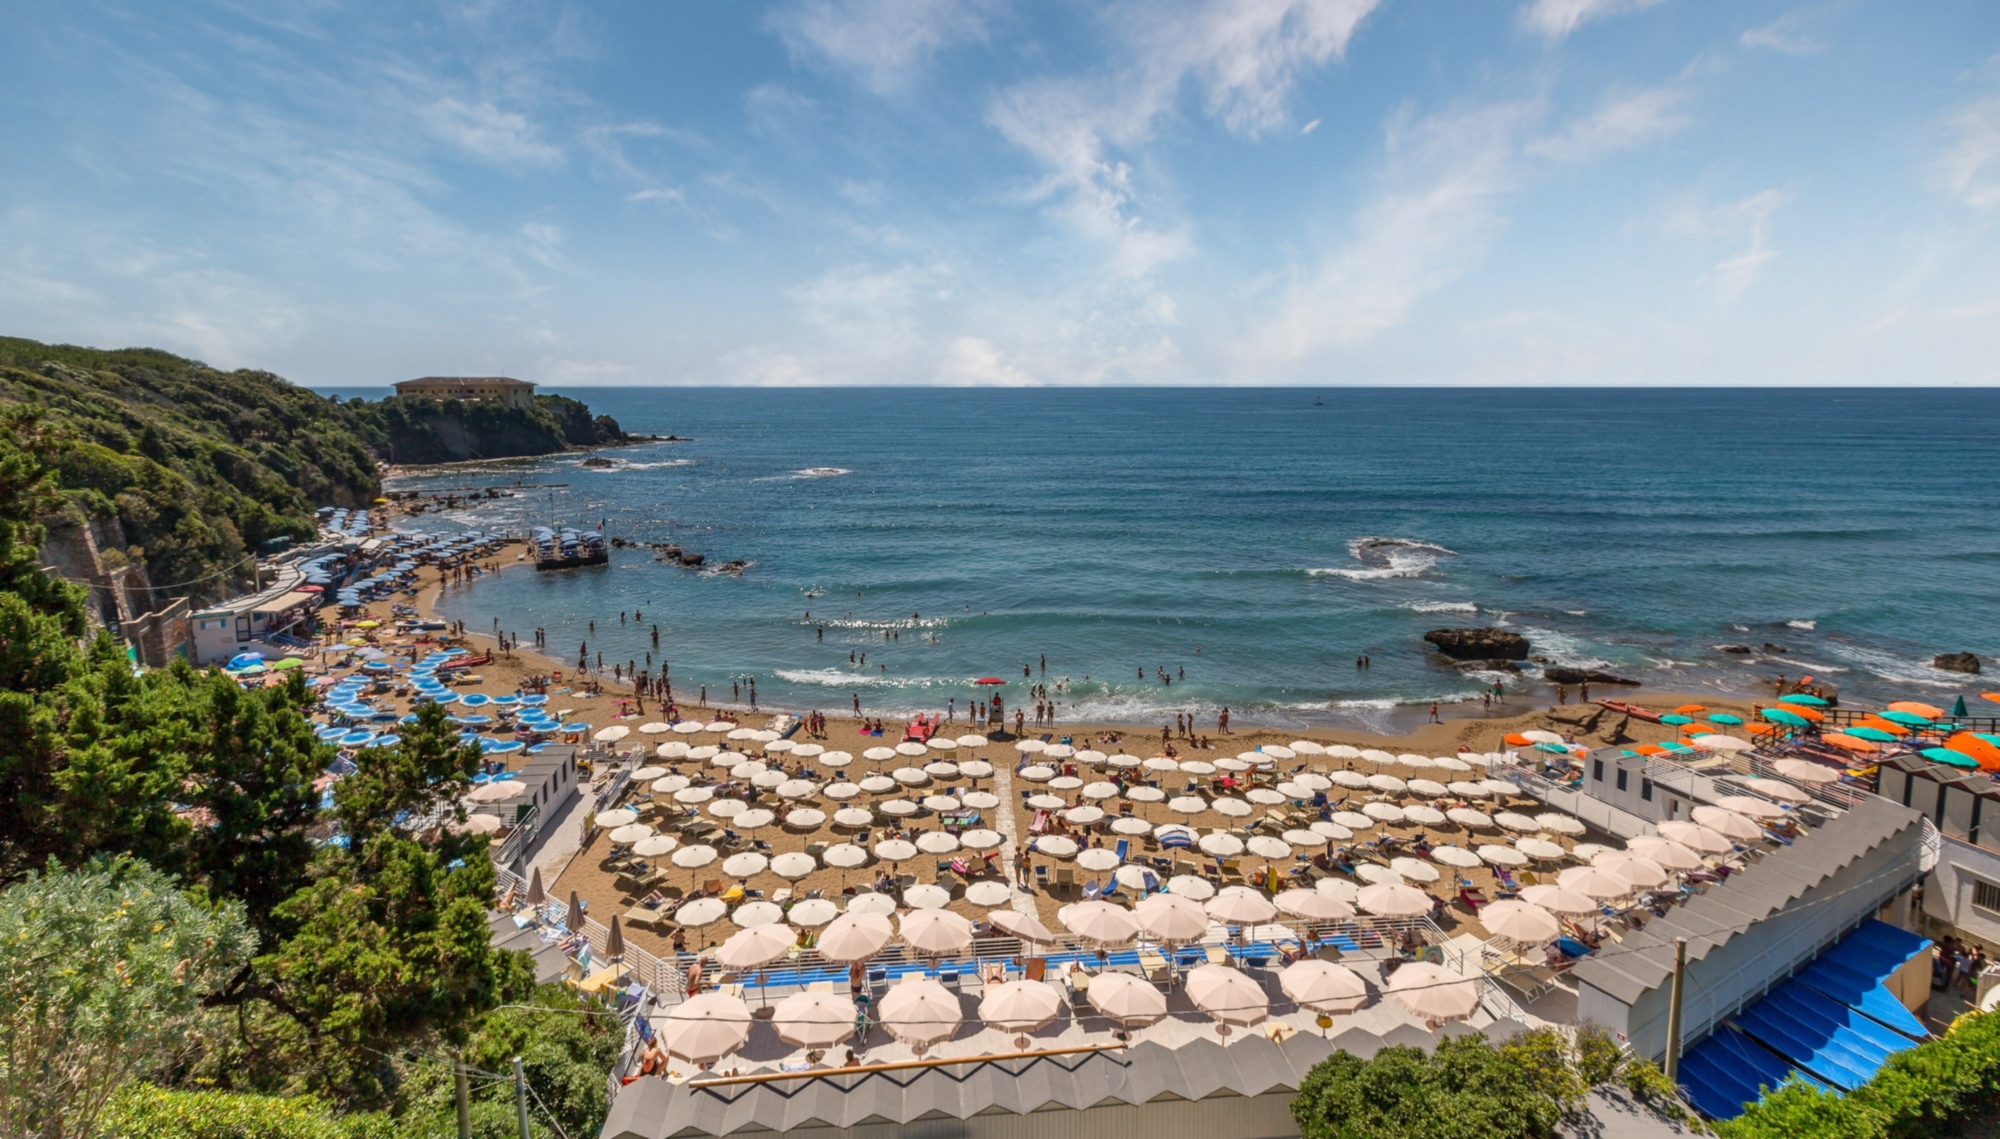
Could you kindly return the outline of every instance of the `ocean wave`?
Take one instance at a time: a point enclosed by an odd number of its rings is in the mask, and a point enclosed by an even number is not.
[[[1583,639],[1559,631],[1528,626],[1519,626],[1519,631],[1527,637],[1534,653],[1552,658],[1559,664],[1584,669],[1609,669],[1614,666],[1610,660],[1594,655]]]
[[[853,629],[874,631],[925,628],[943,628],[949,625],[949,619],[943,617],[923,618],[918,616],[906,619],[896,618],[873,619],[852,617],[801,619],[800,624],[811,626],[824,626],[830,629]]]
[[[1468,602],[1420,601],[1403,604],[1402,608],[1421,613],[1441,613],[1446,612],[1472,614],[1478,612],[1478,605]]]
[[[1793,619],[1786,622],[1787,626],[1794,629],[1810,631],[1816,629],[1818,621],[1810,619]]]
[[[1372,536],[1362,536],[1348,542],[1348,551],[1361,565],[1357,567],[1335,567],[1311,568],[1306,571],[1313,576],[1336,576],[1355,581],[1380,580],[1421,576],[1435,566],[1440,557],[1457,556],[1455,551],[1439,545],[1415,539]]]
[[[611,466],[585,465],[579,464],[579,470],[595,473],[613,473],[682,467],[694,465],[697,460],[686,458],[671,459],[645,462],[633,462],[622,460],[612,460]]]
[[[969,678],[920,677],[896,676],[891,674],[858,670],[851,672],[835,668],[814,670],[778,669],[774,674],[778,677],[792,683],[834,688],[888,688],[893,689],[972,688]]]
[[[1817,651],[1824,651],[1889,681],[1938,688],[1954,688],[1963,686],[1966,677],[1959,674],[1933,668],[1927,661],[1899,656],[1889,652],[1832,640],[1819,646]],[[1797,663],[1811,667],[1802,661]]]
[[[811,467],[792,471],[790,476],[794,479],[809,479],[835,477],[853,473],[851,469],[832,467]]]

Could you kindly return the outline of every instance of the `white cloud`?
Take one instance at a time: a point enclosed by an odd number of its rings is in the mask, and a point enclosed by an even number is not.
[[[1033,385],[1036,381],[1031,375],[1010,363],[1003,352],[990,341],[979,337],[962,336],[953,339],[949,344],[937,378],[941,382],[954,385],[987,387],[1000,386],[1016,387]]]
[[[1420,297],[1461,277],[1482,258],[1486,241],[1499,223],[1498,201],[1522,181],[1517,156],[1520,135],[1541,112],[1536,105],[1516,102],[1392,122],[1387,143],[1388,163],[1380,193],[1359,211],[1352,235],[1288,287],[1275,317],[1258,340],[1263,356],[1280,361],[1296,361],[1325,349],[1357,344],[1404,322]]]
[[[504,167],[552,167],[562,163],[562,150],[543,140],[526,115],[519,112],[501,110],[489,102],[467,103],[451,96],[436,100],[421,111],[421,120],[433,135],[479,158]]]
[[[1739,36],[1739,43],[1746,47],[1763,48],[1791,55],[1815,54],[1824,50],[1824,45],[1805,31],[1804,25],[1815,13],[1802,9],[1785,14],[1771,23],[1748,29]]]
[[[1968,205],[1981,209],[2000,207],[2000,96],[1990,96],[1969,104],[1952,116],[1950,123],[1957,136],[1956,141],[1938,162],[1938,174],[1944,186],[1955,196]]]
[[[1687,90],[1676,85],[1663,85],[1606,100],[1594,113],[1572,122],[1557,134],[1537,140],[1528,148],[1534,153],[1563,162],[1591,161],[1680,131],[1692,120],[1682,108],[1688,96]]]
[[[1652,7],[1664,0],[1535,0],[1523,11],[1522,18],[1528,26],[1552,38],[1564,37],[1586,22]]]
[[[1299,132],[1301,136],[1309,135],[1321,125],[1323,120],[1316,118],[1311,120],[1302,126]]]
[[[1726,304],[1741,299],[1757,282],[1768,265],[1778,256],[1770,237],[1771,218],[1790,196],[1782,189],[1770,188],[1721,206],[1707,207],[1690,200],[1668,214],[1667,229],[1714,244],[1725,244],[1736,250],[1715,263],[1705,281],[1713,286],[1717,299]]]
[[[1164,109],[1184,81],[1191,78],[1204,94],[1208,112],[1234,132],[1251,136],[1284,122],[1290,93],[1304,73],[1343,56],[1361,21],[1377,6],[1379,0],[1200,0],[1181,4],[1148,3],[1124,10],[1126,34],[1140,49],[1153,115]]]
[[[985,38],[992,4],[978,0],[801,0],[770,15],[769,26],[778,33],[795,55],[822,60],[854,75],[863,85],[879,94],[893,93],[905,87],[931,58],[945,49]]]

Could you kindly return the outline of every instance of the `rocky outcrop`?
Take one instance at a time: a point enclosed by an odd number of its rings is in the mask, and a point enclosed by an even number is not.
[[[1434,646],[1443,654],[1457,660],[1525,660],[1530,652],[1527,638],[1517,633],[1488,627],[1476,628],[1438,629],[1426,633],[1423,639]]]
[[[1496,659],[1454,661],[1454,667],[1467,671],[1496,671],[1518,673],[1522,671],[1520,664],[1514,660]]]
[[[1747,655],[1753,652],[1751,646],[1740,644],[1724,644],[1715,646],[1716,651],[1734,655]]]
[[[1941,670],[1976,675],[1981,673],[1981,662],[1975,654],[1968,652],[1939,654],[1933,658],[1932,667]]]
[[[1579,684],[1588,683],[1636,687],[1641,685],[1640,681],[1593,669],[1582,669],[1566,666],[1550,666],[1544,669],[1544,678],[1551,683],[1562,684]]]
[[[1786,646],[1780,645],[1770,642],[1765,642],[1762,647],[1764,651],[1776,654],[1784,654],[1790,651]]]

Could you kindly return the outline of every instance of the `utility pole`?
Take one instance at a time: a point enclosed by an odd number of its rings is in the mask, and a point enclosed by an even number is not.
[[[454,1066],[458,1139],[471,1139],[471,1126],[469,1110],[469,1095],[467,1074],[463,1054],[459,1053]]]
[[[1676,937],[1674,943],[1675,952],[1667,1027],[1668,1038],[1664,1064],[1664,1073],[1670,1082],[1676,1082],[1681,1050],[1681,1034],[1686,955],[1686,938]]]
[[[519,1139],[532,1139],[529,1119],[527,1093],[521,1057],[516,1056],[512,1062],[516,1099]]]

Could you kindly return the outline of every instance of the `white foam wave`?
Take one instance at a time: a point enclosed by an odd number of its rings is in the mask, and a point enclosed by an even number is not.
[[[1582,639],[1562,632],[1528,626],[1519,626],[1521,633],[1527,637],[1534,653],[1552,658],[1559,664],[1586,669],[1608,669],[1613,667],[1611,661],[1594,655]]]
[[[1422,601],[1407,603],[1402,607],[1420,613],[1439,613],[1446,612],[1472,614],[1478,612],[1478,607],[1475,603],[1465,602]]]
[[[1306,571],[1313,576],[1337,576],[1356,581],[1380,580],[1421,576],[1432,568],[1441,557],[1456,556],[1456,552],[1442,546],[1415,539],[1372,536],[1362,536],[1349,541],[1348,550],[1361,566],[1311,568]]]
[[[835,477],[853,473],[851,469],[832,467],[813,467],[791,471],[791,477],[795,479],[809,479]]]
[[[906,677],[860,670],[823,669],[813,670],[780,669],[775,671],[775,676],[793,683],[835,688],[890,688],[894,689],[971,688],[969,680],[960,678],[918,677]]]
[[[1795,619],[1786,621],[1786,625],[1791,628],[1810,631],[1816,629],[1817,625],[1816,620],[1806,619]]]
[[[871,619],[843,617],[837,618],[814,619],[800,622],[807,625],[823,625],[832,629],[855,629],[875,631],[923,628],[943,628],[949,624],[949,620],[943,617],[898,619]]]
[[[1891,653],[1848,643],[1828,642],[1819,648],[1889,681],[1947,689],[1961,687],[1965,679],[1962,675],[1932,668],[1926,661],[1896,656]]]

